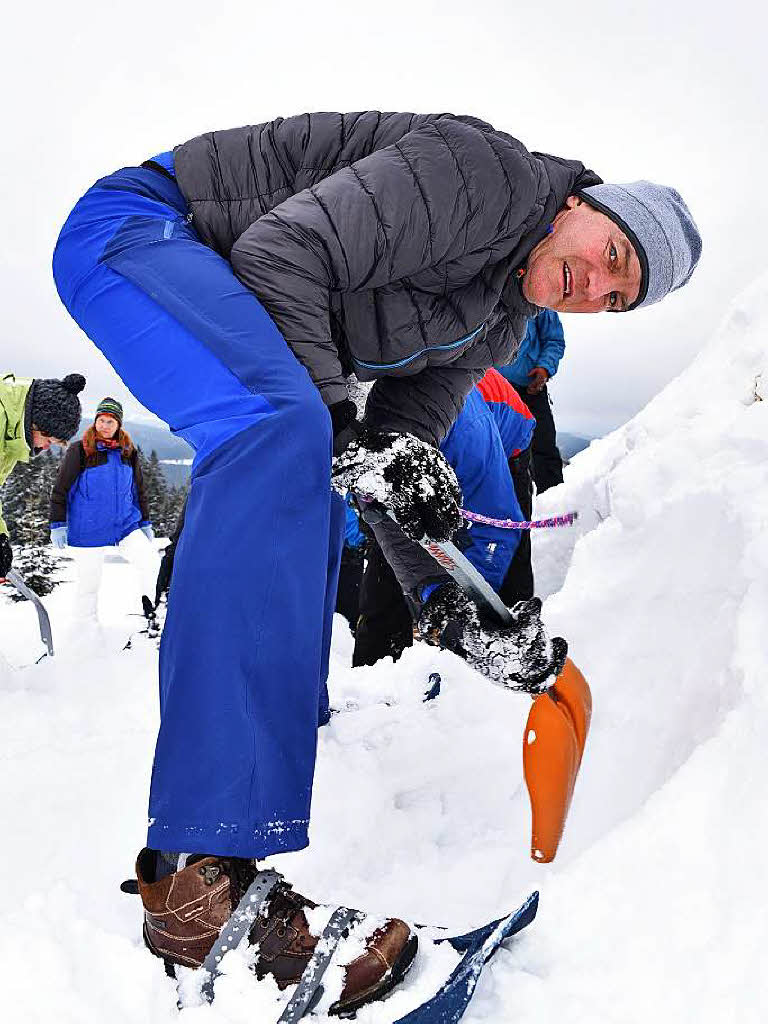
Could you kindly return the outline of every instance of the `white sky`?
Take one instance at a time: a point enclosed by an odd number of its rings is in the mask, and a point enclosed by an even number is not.
[[[732,297],[764,269],[768,206],[763,178],[768,146],[765,6],[756,0],[605,2],[575,5],[556,0],[515,0],[307,3],[134,1],[126,4],[72,0],[48,10],[34,3],[5,9],[3,59],[0,63],[2,226],[4,241],[0,255],[0,365],[29,376],[57,376],[77,370],[88,376],[87,407],[109,391],[135,413],[136,407],[108,365],[61,307],[50,276],[50,257],[58,231],[75,200],[97,178],[206,131],[313,110],[447,110],[478,115],[521,139],[528,147],[580,159],[610,182],[648,178],[677,186],[691,208],[704,238],[704,255],[690,285],[658,307],[625,316],[572,316],[564,318],[568,350],[554,386],[558,424],[565,430],[600,433],[626,420],[687,363],[711,333]]]

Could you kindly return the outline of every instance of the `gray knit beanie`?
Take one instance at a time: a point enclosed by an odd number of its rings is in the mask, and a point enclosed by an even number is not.
[[[637,253],[642,272],[642,279],[638,297],[629,309],[656,303],[689,280],[698,262],[702,248],[701,236],[688,208],[678,192],[669,187],[642,180],[624,184],[602,184],[585,188],[578,193],[592,206],[613,220],[629,238]]]
[[[70,374],[62,380],[52,379],[35,379],[31,391],[31,420],[33,425],[44,434],[62,440],[68,440],[77,432],[81,417],[81,405],[77,396],[85,386],[85,378],[79,374]]]

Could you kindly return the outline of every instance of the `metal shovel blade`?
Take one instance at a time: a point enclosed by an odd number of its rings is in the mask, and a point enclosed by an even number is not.
[[[28,586],[16,570],[11,569],[6,573],[6,578],[24,598],[32,602],[37,613],[40,633],[41,638],[46,648],[48,656],[53,657],[54,651],[51,626],[48,614],[40,598]]]

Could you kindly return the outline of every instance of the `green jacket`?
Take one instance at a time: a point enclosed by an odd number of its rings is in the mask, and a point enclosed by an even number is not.
[[[0,377],[0,487],[6,481],[17,462],[29,462],[30,448],[26,438],[25,427],[25,411],[26,401],[33,382],[31,379],[17,378],[11,373]],[[2,516],[2,507],[0,503],[0,534],[9,532]]]

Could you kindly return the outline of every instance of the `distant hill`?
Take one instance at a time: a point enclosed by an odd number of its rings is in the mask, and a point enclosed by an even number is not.
[[[567,432],[561,431],[557,431],[557,444],[562,456],[566,460],[570,460],[577,454],[588,446],[591,442],[592,438],[587,438]]]

